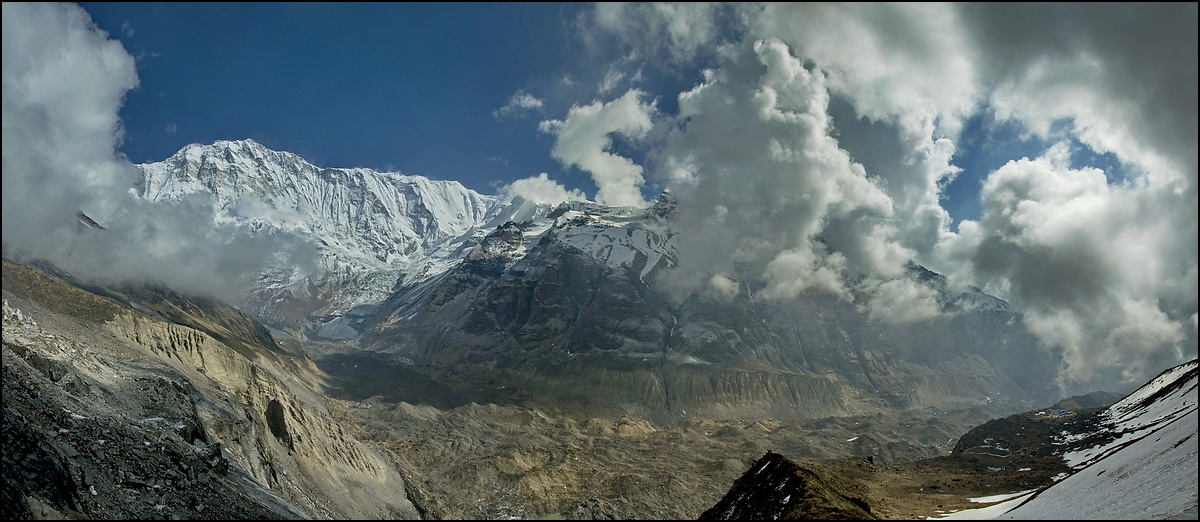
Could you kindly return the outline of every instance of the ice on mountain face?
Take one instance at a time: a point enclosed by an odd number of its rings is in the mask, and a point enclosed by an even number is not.
[[[383,299],[398,279],[428,277],[449,267],[449,258],[459,254],[463,243],[480,240],[490,230],[487,224],[516,217],[528,219],[545,210],[529,203],[478,194],[457,183],[359,168],[347,169],[319,168],[291,153],[272,151],[249,139],[188,146],[163,162],[139,165],[142,176],[135,189],[140,197],[153,200],[175,200],[199,195],[210,198],[219,222],[257,230],[272,229],[293,233],[315,244],[320,250],[320,271],[298,278],[284,267],[265,275],[266,288],[257,289],[258,295],[285,293],[306,294],[307,281],[324,281],[327,286],[346,290],[334,294],[330,307],[334,311]]]
[[[676,264],[677,256],[670,229],[662,222],[674,208],[673,199],[668,207],[665,198],[647,210],[630,207],[605,207],[591,203],[574,201],[562,204],[553,213],[557,240],[578,249],[613,268],[640,268],[639,277],[643,279],[666,258],[668,267]]]

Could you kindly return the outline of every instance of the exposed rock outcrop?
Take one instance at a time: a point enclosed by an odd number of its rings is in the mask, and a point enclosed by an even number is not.
[[[398,470],[375,450],[359,441],[320,394],[321,377],[312,362],[282,349],[265,331],[239,324],[240,313],[213,303],[192,302],[172,292],[160,301],[139,303],[140,311],[60,282],[32,268],[4,260],[4,405],[6,477],[5,497],[37,517],[74,512],[87,518],[142,518],[171,515],[192,518],[420,518]],[[175,308],[174,322],[164,322],[164,303],[187,304]],[[182,323],[191,321],[228,338],[223,342],[206,332]],[[63,479],[42,483],[36,478],[54,470]]]
[[[769,452],[751,466],[750,470],[737,480],[727,495],[713,507],[700,515],[699,520],[795,520],[876,519],[868,503],[859,496],[851,496],[852,491],[866,489],[841,481],[831,485],[834,477],[827,473],[823,475],[794,463],[778,453]]]

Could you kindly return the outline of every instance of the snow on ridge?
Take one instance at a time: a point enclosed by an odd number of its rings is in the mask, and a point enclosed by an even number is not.
[[[1193,360],[1166,370],[1143,386],[1103,411],[1101,417],[1106,427],[1101,430],[1114,434],[1116,438],[1106,443],[1065,453],[1063,459],[1071,469],[1083,469],[1160,430],[1182,418],[1197,413],[1197,361]]]
[[[336,169],[316,167],[293,153],[273,151],[252,140],[221,141],[208,145],[190,144],[162,162],[137,165],[142,174],[135,191],[144,199],[168,201],[203,195],[210,199],[218,222],[258,229],[276,229],[292,233],[319,246],[323,274],[306,274],[312,281],[332,277],[334,286],[347,289],[335,298],[334,309],[382,300],[402,273],[437,262],[438,257],[455,250],[453,243],[469,240],[510,205],[511,198],[478,194],[456,181],[434,180],[420,176],[378,172],[367,168]],[[280,292],[296,284],[296,277],[268,277],[266,296]]]
[[[659,218],[670,210],[659,207],[663,205],[673,206],[673,199],[665,192],[659,203],[648,208],[628,207],[608,207],[591,202],[573,201],[561,203],[553,213],[556,239],[585,253],[612,268],[640,268],[639,278],[643,279],[665,260],[668,266],[676,265],[678,259],[673,240],[673,233]]]
[[[929,517],[940,520],[1026,519],[1033,520],[1078,519],[1196,519],[1198,500],[1196,484],[1197,454],[1197,360],[1167,370],[1122,400],[1106,409],[1103,414],[1110,422],[1101,432],[1111,430],[1119,434],[1116,439],[1100,446],[1069,453],[1065,456],[1075,472],[1055,477],[1053,485],[1036,492],[1011,493],[1019,496],[984,508],[970,509]],[[1001,501],[1000,495],[970,501]]]
[[[1150,381],[1110,407],[1104,413],[1106,419],[1115,423],[1130,425],[1145,421],[1147,407],[1160,410],[1157,406],[1179,402],[1176,406],[1186,408],[1186,399],[1173,400],[1173,398],[1185,395],[1187,391],[1185,383],[1176,383],[1189,372],[1196,373],[1198,366],[1198,360],[1193,360],[1186,363],[1167,369]],[[1168,396],[1154,401],[1147,406],[1147,401],[1167,388],[1174,385],[1173,389],[1169,391]],[[1190,408],[1197,407],[1193,401]],[[1193,375],[1191,380],[1195,381],[1197,377]]]
[[[1198,503],[1195,471],[1198,465],[1197,444],[1197,361],[1193,360],[1169,369],[1103,412],[1104,426],[1099,431],[1117,434],[1115,439],[1100,445],[1066,453],[1063,458],[1075,471],[998,518],[1013,519],[1196,519]]]
[[[1196,445],[1197,425],[1197,411],[1194,409],[1148,436],[1122,444],[1120,449],[1106,454],[1094,462],[1037,494],[1027,502],[998,517],[1005,519],[1195,519],[1197,514],[1197,492],[1196,483],[1197,455]]]

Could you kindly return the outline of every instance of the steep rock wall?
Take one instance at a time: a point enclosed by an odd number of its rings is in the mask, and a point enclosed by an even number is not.
[[[173,362],[180,372],[212,391],[196,402],[196,413],[205,431],[225,448],[233,460],[284,497],[318,516],[346,516],[362,518],[416,517],[417,512],[405,496],[404,480],[383,458],[353,438],[315,396],[298,384],[286,385],[277,375],[278,361],[266,355],[253,362],[199,330],[125,313],[106,324],[114,334],[132,341]]]

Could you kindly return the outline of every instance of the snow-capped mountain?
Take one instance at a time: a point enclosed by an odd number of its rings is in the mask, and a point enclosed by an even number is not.
[[[282,262],[265,273],[241,307],[269,325],[301,338],[354,340],[343,348],[376,351],[405,364],[454,367],[479,364],[479,376],[508,364],[489,379],[526,379],[548,365],[567,365],[578,370],[528,382],[528,387],[574,390],[601,372],[612,372],[611,399],[622,407],[670,419],[696,410],[736,416],[755,410],[800,417],[934,406],[950,408],[996,405],[1011,410],[1053,392],[1053,355],[1040,350],[1003,301],[984,295],[953,295],[940,276],[913,264],[909,276],[943,294],[945,306],[959,311],[920,325],[889,325],[870,320],[855,304],[830,295],[813,294],[771,304],[752,297],[763,282],[743,281],[744,295],[720,299],[698,292],[669,299],[655,284],[663,270],[680,264],[672,223],[677,201],[667,192],[650,208],[609,207],[581,200],[542,206],[517,197],[480,195],[455,182],[362,169],[319,168],[295,155],[247,140],[188,146],[163,162],[140,166],[143,175],[135,190],[147,200],[209,198],[219,222],[259,233],[286,232],[313,244],[319,254],[319,265],[310,269]]]
[[[265,273],[243,306],[270,324],[300,332],[311,328],[316,335],[334,339],[350,338],[356,334],[345,315],[358,306],[381,303],[395,287],[412,287],[437,278],[462,261],[478,259],[485,237],[507,224],[521,224],[521,234],[507,260],[514,263],[548,234],[612,267],[638,265],[641,275],[676,262],[669,231],[662,219],[674,204],[669,197],[651,209],[613,208],[575,200],[553,208],[514,197],[478,194],[457,182],[357,168],[341,169],[316,167],[293,153],[273,151],[250,139],[189,145],[163,162],[139,165],[142,175],[135,189],[140,197],[161,202],[196,197],[209,197],[219,221],[255,231],[283,231],[310,242],[318,250],[319,266],[308,269],[284,263]]]
[[[142,175],[135,189],[142,198],[159,201],[196,197],[210,197],[218,220],[248,229],[287,232],[312,243],[317,249],[321,265],[308,270],[293,266],[281,266],[265,275],[246,304],[269,322],[285,324],[303,320],[306,314],[338,314],[353,307],[382,300],[397,281],[415,282],[447,270],[451,258],[467,243],[477,240],[504,221],[526,219],[547,210],[520,200],[479,194],[455,182],[357,168],[341,169],[316,167],[293,153],[273,151],[250,139],[188,146],[162,162],[138,165]],[[280,304],[290,300],[292,307]]]

